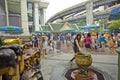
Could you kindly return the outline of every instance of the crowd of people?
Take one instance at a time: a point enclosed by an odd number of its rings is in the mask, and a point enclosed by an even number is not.
[[[69,47],[71,44],[73,47],[73,50],[75,51],[73,52],[79,51],[83,48],[85,48],[85,51],[88,52],[93,51],[100,52],[104,52],[107,46],[109,49],[110,53],[115,53],[115,47],[116,49],[119,45],[120,46],[118,42],[118,41],[120,38],[120,34],[117,35],[108,33],[75,33],[73,34],[69,33],[65,34],[59,33],[61,34],[56,34],[52,35],[54,34],[49,35],[43,34],[45,35],[32,35],[32,41],[33,47],[37,47],[41,49],[41,51],[45,52],[46,54],[46,50],[54,50],[54,49],[56,45],[56,41],[60,40],[58,41],[60,41],[62,46],[62,44],[66,44]],[[76,51],[77,48],[76,48],[74,49],[74,46],[75,47],[78,47],[78,51],[77,49]]]
[[[115,53],[115,48],[119,47],[120,46],[118,42],[120,39],[120,35],[119,34],[117,35],[112,34],[108,33],[87,33],[83,34],[78,34],[81,36],[80,41],[78,39],[79,43],[79,44],[81,48],[86,48],[84,49],[88,52],[93,51],[100,52],[104,52],[107,46],[109,48],[110,52],[111,53]]]
[[[89,33],[84,37],[83,43],[86,49],[86,51],[90,51],[89,52],[93,50],[96,51],[100,51],[104,52],[106,47],[108,47],[110,51],[110,53],[115,53],[115,48],[119,46],[118,42],[117,42],[119,38],[120,40],[119,36],[113,34],[107,33],[108,34],[101,33],[97,33],[94,35],[93,35]]]

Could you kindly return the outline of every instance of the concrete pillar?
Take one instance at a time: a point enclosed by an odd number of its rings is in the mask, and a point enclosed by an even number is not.
[[[42,10],[41,21],[41,25],[45,25],[46,17],[46,9],[44,7]]]
[[[39,16],[38,7],[38,3],[36,2],[34,2],[34,21],[35,31],[39,31],[40,30],[39,27]]]
[[[46,19],[46,10],[49,4],[46,0],[41,0],[39,4],[39,11],[40,17],[41,25],[45,25]]]
[[[8,5],[7,0],[5,0],[5,6],[6,18],[6,23],[8,27],[9,25],[9,18]]]
[[[27,0],[21,0],[21,25],[23,29],[23,35],[29,35],[28,22],[27,9]]]
[[[87,24],[93,24],[93,0],[89,0],[86,5],[86,20]]]

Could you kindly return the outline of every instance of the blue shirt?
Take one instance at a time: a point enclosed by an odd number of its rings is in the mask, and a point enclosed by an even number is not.
[[[105,37],[104,36],[100,36],[100,40],[101,42],[105,42]]]

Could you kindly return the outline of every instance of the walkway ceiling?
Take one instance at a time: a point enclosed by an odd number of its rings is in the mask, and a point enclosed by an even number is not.
[[[8,4],[8,7],[9,13],[14,14],[20,14],[21,10],[20,9],[20,1],[22,0],[7,0]]]

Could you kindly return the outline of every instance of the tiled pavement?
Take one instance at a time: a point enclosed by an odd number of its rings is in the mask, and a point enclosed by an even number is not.
[[[65,44],[61,44],[61,51],[65,53],[74,53],[72,46],[73,45],[68,46]],[[92,54],[96,54],[105,55],[116,55],[118,53],[110,54],[109,48],[107,47],[106,46],[104,53],[103,51],[99,51],[97,52],[93,50],[94,51],[91,51]],[[82,48],[83,51],[85,51],[85,48]]]
[[[59,72],[61,71],[62,67],[62,66],[66,66],[68,67],[70,66],[68,62],[69,62],[70,59],[74,56],[72,48],[72,46],[67,47],[64,45],[62,45],[61,52],[55,51],[57,50],[53,51],[52,51],[48,54],[46,59],[42,58],[41,61],[41,68],[44,79],[45,80],[60,80],[60,79],[59,76],[60,78]],[[93,66],[105,72],[106,72],[111,75],[112,79],[113,80],[117,80],[117,76],[118,64],[117,66],[118,57],[117,53],[113,54],[109,54],[108,50],[106,50],[103,54],[102,52],[94,53],[92,55],[93,61],[92,66]],[[55,67],[60,67],[58,68],[59,70],[55,73],[57,74],[53,73],[53,71]],[[75,62],[74,63],[75,65]],[[57,76],[59,77],[56,77]]]

